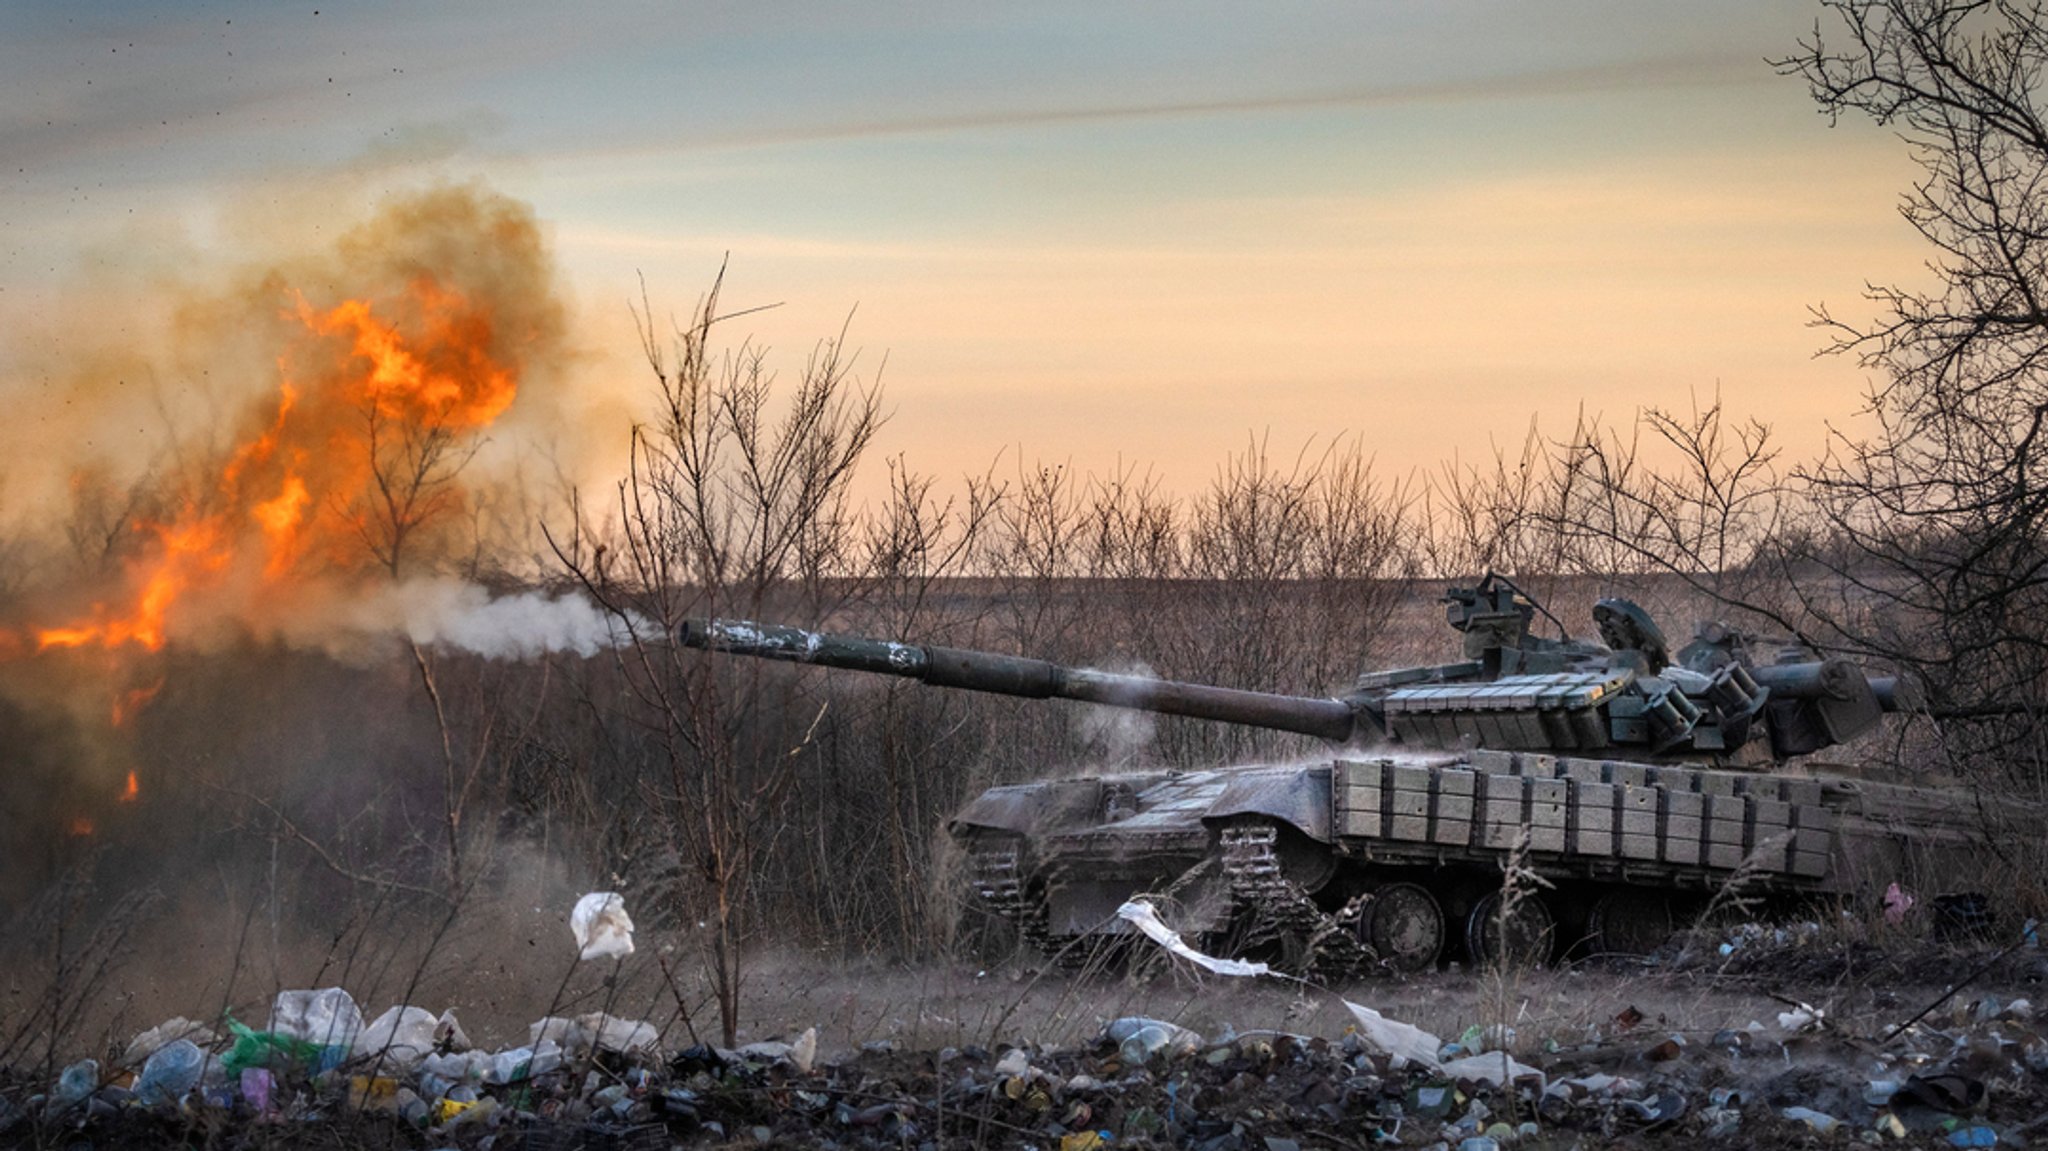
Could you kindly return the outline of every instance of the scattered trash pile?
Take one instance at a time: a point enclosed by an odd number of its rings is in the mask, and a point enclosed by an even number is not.
[[[1575,1033],[1519,1037],[1507,1022],[1471,1026],[1451,1041],[1347,999],[1339,1034],[1310,1035],[1268,1030],[1204,1035],[1170,1020],[1133,1016],[1110,1020],[1090,1042],[1058,1049],[1019,1044],[907,1052],[886,1041],[822,1058],[817,1031],[730,1050],[699,1044],[671,1052],[654,1025],[600,1013],[536,1020],[519,1046],[493,1051],[474,1046],[453,1014],[397,1004],[369,1021],[342,987],[280,992],[261,1031],[229,1016],[214,1026],[179,1017],[141,1034],[107,1064],[81,1059],[50,1079],[0,1076],[0,1144],[47,1146],[267,1145],[617,1151],[789,1144],[850,1150],[1012,1147],[1082,1151],[1167,1147],[1199,1151],[1297,1151],[1300,1147],[1381,1145],[1481,1151],[1520,1148],[1691,1143],[1742,1146],[1816,1141],[2003,1148],[2048,1135],[2048,1026],[2026,1000],[1959,996],[1981,967],[1920,1008],[1876,1029],[1845,1024],[1832,1009],[1787,998],[1772,1019],[1712,1033],[1674,1029],[1630,1006]],[[616,895],[587,896],[570,921],[582,956],[608,959],[631,953],[631,923]],[[1165,950],[1216,976],[1266,978],[1264,966],[1202,956],[1140,905],[1127,917]]]
[[[524,1045],[494,1052],[472,1048],[454,1016],[395,1006],[367,1023],[342,988],[280,993],[262,1031],[229,1019],[223,1031],[180,1018],[141,1034],[107,1068],[84,1059],[48,1083],[0,1091],[0,1142],[67,1143],[81,1133],[102,1146],[252,1125],[285,1146],[313,1124],[377,1126],[379,1146],[632,1149],[789,1143],[850,1149],[1027,1146],[1065,1151],[1168,1146],[1201,1151],[1282,1151],[1341,1143],[1494,1151],[1506,1147],[1695,1140],[1741,1145],[1817,1137],[1978,1147],[2019,1145],[2048,1127],[2048,1038],[2027,1000],[1954,1002],[1887,1039],[1843,1033],[1825,1010],[1800,1003],[1765,1023],[1709,1034],[1663,1031],[1631,1007],[1565,1046],[1554,1039],[1518,1048],[1512,1028],[1474,1026],[1451,1042],[1353,1003],[1350,1025],[1336,1037],[1265,1031],[1204,1036],[1165,1019],[1113,1019],[1092,1042],[1068,1049],[954,1047],[910,1053],[883,1042],[822,1060],[815,1029],[789,1041],[661,1053],[653,1026],[598,1014],[536,1021]]]
[[[59,1130],[114,1126],[142,1117],[240,1119],[261,1123],[316,1120],[381,1113],[414,1128],[450,1131],[468,1126],[497,1127],[502,1113],[529,1120],[590,1117],[604,1111],[619,1119],[647,1117],[643,1098],[655,1079],[659,1033],[652,1025],[599,1013],[536,1021],[525,1045],[493,1052],[474,1048],[453,1013],[396,1005],[368,1023],[346,989],[333,988],[279,992],[266,1027],[259,1031],[227,1015],[222,1030],[178,1017],[138,1035],[108,1067],[88,1058],[65,1067],[53,1085],[17,1100],[0,1091],[0,1138],[23,1124]]]

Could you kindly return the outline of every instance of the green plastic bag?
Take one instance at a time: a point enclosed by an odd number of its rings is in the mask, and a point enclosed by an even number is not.
[[[257,1032],[226,1014],[224,1021],[236,1038],[233,1048],[222,1058],[222,1065],[229,1074],[238,1076],[243,1069],[255,1067],[278,1069],[289,1066],[310,1064],[319,1058],[321,1051],[318,1045],[273,1032]]]

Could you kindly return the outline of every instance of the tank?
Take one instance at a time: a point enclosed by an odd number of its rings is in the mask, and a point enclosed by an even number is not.
[[[1984,819],[1974,796],[1958,789],[1887,782],[1811,757],[1877,730],[1885,713],[1915,706],[1908,683],[1710,621],[1676,652],[1644,609],[1625,599],[1600,599],[1591,615],[1599,639],[1537,636],[1538,605],[1508,580],[1493,575],[1443,596],[1448,626],[1463,638],[1458,661],[1368,673],[1334,699],[1282,695],[1103,672],[995,653],[864,639],[746,621],[689,620],[679,639],[694,648],[917,679],[932,687],[1094,703],[1300,733],[1330,745],[1311,760],[1070,778],[996,787],[973,799],[948,825],[966,853],[976,895],[1041,950],[1071,957],[1129,930],[1116,909],[1132,897],[1149,896],[1182,934],[1240,954],[1261,948],[1295,970],[1425,969],[1447,958],[1542,960],[1560,953],[1642,953],[1663,941],[1683,918],[1705,903],[1873,893],[1887,882],[1929,877],[1972,850]]]

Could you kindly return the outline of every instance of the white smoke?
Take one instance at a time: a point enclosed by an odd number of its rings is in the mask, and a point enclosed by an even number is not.
[[[624,621],[571,592],[552,597],[533,591],[495,598],[479,586],[449,579],[408,580],[385,590],[389,607],[396,610],[397,630],[423,646],[454,648],[493,658],[523,659],[551,653],[571,653],[586,657],[659,631],[643,620]]]
[[[495,659],[525,659],[553,653],[570,653],[585,657],[635,641],[659,638],[661,629],[647,620],[608,613],[578,593],[551,595],[530,591],[494,597],[482,586],[446,577],[412,578],[345,598],[322,611],[302,612],[285,626],[286,638],[333,651],[346,650],[378,637],[401,636],[424,647],[459,650]]]
[[[1072,722],[1075,733],[1091,757],[1110,770],[1129,768],[1156,741],[1158,724],[1156,713],[1107,705],[1083,704],[1075,710]],[[1115,667],[1090,669],[1118,674],[1152,678],[1157,674],[1148,666],[1140,662],[1132,662]]]

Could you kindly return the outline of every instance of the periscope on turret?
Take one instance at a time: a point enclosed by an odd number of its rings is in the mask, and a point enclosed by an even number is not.
[[[1628,599],[1601,599],[1591,613],[1599,639],[1576,638],[1510,581],[1493,575],[1445,594],[1446,623],[1463,638],[1459,661],[1368,673],[1337,698],[1290,696],[1096,671],[1011,655],[843,636],[747,621],[688,620],[679,642],[709,651],[905,677],[931,686],[1037,699],[1065,699],[1312,735],[1333,746],[1312,762],[1075,778],[994,788],[967,804],[948,828],[967,847],[976,890],[986,905],[1047,951],[1126,929],[1113,910],[1135,894],[1172,892],[1182,933],[1276,944],[1296,966],[1338,969],[1425,967],[1460,950],[1472,959],[1547,958],[1568,950],[1637,951],[1658,943],[1690,900],[1741,875],[1754,895],[1854,892],[1876,875],[1894,879],[1962,848],[1982,829],[1968,797],[1944,789],[1888,784],[1788,761],[1856,740],[1916,698],[1907,683],[1709,622],[1675,653],[1650,615]],[[1502,898],[1502,863],[1510,858],[1549,887]],[[1539,611],[1558,627],[1556,639],[1535,634]]]

